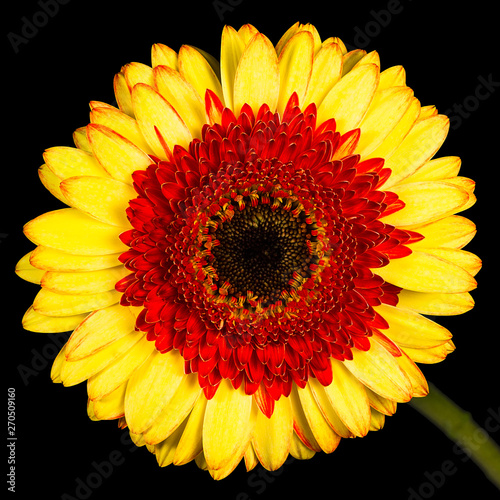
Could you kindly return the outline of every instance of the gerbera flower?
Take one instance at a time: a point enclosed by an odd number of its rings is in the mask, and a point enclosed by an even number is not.
[[[74,331],[53,364],[52,379],[69,387],[87,380],[89,418],[96,420],[119,419],[119,426],[127,426],[135,443],[154,452],[160,465],[196,463],[217,479],[227,476],[243,459],[248,470],[260,463],[270,471],[281,467],[288,455],[305,460],[320,451],[333,452],[342,437],[358,437],[383,427],[385,416],[394,414],[397,403],[426,395],[429,387],[416,363],[439,363],[454,349],[449,331],[423,315],[454,315],[470,310],[479,258],[461,249],[475,236],[475,224],[457,214],[474,204],[473,181],[457,176],[461,162],[456,156],[432,159],[447,136],[450,121],[432,106],[422,106],[405,82],[405,71],[400,65],[381,71],[378,53],[346,49],[340,38],[321,39],[314,26],[296,23],[275,46],[253,26],[223,29],[220,62],[195,47],[182,46],[178,53],[161,43],[152,47],[152,67],[134,62],[123,67],[114,80],[117,108],[101,102],[91,102],[90,124],[74,132],[76,148],[58,147],[47,149],[39,175],[45,187],[69,207],[44,214],[25,225],[25,235],[38,246],[19,261],[19,276],[42,286],[22,322],[27,330],[46,332]]]

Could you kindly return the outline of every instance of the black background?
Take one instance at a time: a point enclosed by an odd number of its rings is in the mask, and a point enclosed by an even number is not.
[[[212,2],[180,2],[68,0],[44,16],[40,1],[9,2],[4,33],[3,154],[1,232],[3,314],[2,329],[8,373],[6,385],[16,389],[16,493],[19,498],[112,498],[140,496],[237,499],[296,498],[324,495],[330,498],[449,499],[474,487],[478,498],[495,498],[498,492],[471,461],[454,447],[452,442],[408,405],[401,405],[394,417],[388,418],[384,429],[363,439],[343,440],[333,455],[318,454],[305,463],[293,459],[274,474],[266,473],[259,467],[247,474],[242,465],[227,479],[217,483],[193,464],[158,468],[155,457],[143,448],[136,449],[114,422],[91,422],[86,415],[86,384],[67,389],[50,381],[50,361],[57,352],[50,335],[25,332],[19,322],[39,288],[17,278],[12,271],[16,261],[33,247],[22,234],[22,225],[43,212],[62,207],[43,187],[36,176],[44,149],[56,145],[72,146],[72,131],[88,122],[88,100],[114,102],[112,78],[122,65],[132,61],[150,64],[150,46],[158,41],[178,50],[182,42],[198,46],[218,57],[221,30],[225,23],[237,28],[251,22],[275,43],[295,21],[314,23],[323,39],[337,35],[350,45],[380,52],[383,68],[402,63],[407,70],[408,82],[423,105],[435,104],[442,113],[464,104],[464,116],[452,119],[453,127],[438,156],[457,155],[464,161],[461,174],[476,179],[479,202],[465,214],[478,224],[479,234],[467,249],[478,253],[485,264],[478,277],[479,287],[473,294],[478,306],[471,312],[456,318],[445,318],[440,322],[452,330],[457,349],[443,364],[423,366],[424,374],[483,425],[499,407],[496,302],[493,273],[498,273],[495,250],[498,153],[498,86],[483,92],[481,101],[473,96],[482,79],[499,82],[496,11],[482,3],[376,0],[370,3],[309,1],[300,3],[240,0],[219,2],[219,13]],[[94,474],[96,464],[110,459],[116,460],[111,473]],[[446,462],[452,471],[442,480],[437,473]],[[25,28],[27,21],[38,22],[36,30]],[[90,490],[77,486],[90,481]],[[24,43],[11,34],[24,36]]]

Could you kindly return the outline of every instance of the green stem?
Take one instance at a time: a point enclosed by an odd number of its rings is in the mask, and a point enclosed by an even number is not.
[[[458,406],[432,384],[429,384],[429,395],[423,398],[414,398],[410,403],[413,408],[423,415],[435,425],[449,438],[460,446],[470,457],[496,487],[500,490],[500,449],[485,430],[474,421],[469,413],[465,411]]]

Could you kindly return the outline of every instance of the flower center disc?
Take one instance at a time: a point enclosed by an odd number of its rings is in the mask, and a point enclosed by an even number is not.
[[[383,303],[396,305],[398,290],[371,271],[411,252],[404,244],[421,236],[380,222],[379,218],[404,207],[395,194],[376,189],[391,174],[380,158],[359,162],[359,156],[351,155],[359,138],[359,130],[338,134],[333,118],[316,127],[316,107],[312,105],[302,112],[294,94],[281,117],[264,104],[255,116],[250,106],[244,105],[238,118],[219,102],[220,122],[204,126],[201,139],[194,139],[187,150],[176,145],[169,161],[159,161],[132,175],[138,198],[131,200],[127,213],[133,228],[120,236],[130,248],[119,258],[132,273],[117,283],[122,305],[143,307],[136,324],[161,353],[176,348],[184,358],[186,373],[196,372],[207,399],[212,397],[223,377],[230,380],[235,389],[243,384],[247,394],[258,392],[264,399],[275,400],[290,394],[293,382],[304,388],[309,377],[316,377],[324,386],[332,382],[331,359],[352,359],[352,349],[369,350],[369,338],[388,325],[372,308]],[[272,413],[272,403],[264,411]]]

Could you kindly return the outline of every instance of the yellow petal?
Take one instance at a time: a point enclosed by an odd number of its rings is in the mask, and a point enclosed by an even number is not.
[[[116,100],[119,107],[122,112],[130,117],[134,117],[134,113],[132,105],[131,96],[131,91],[128,86],[123,73],[120,72],[115,75],[113,83]]]
[[[466,271],[460,267],[448,261],[427,253],[420,251],[413,251],[412,254],[401,259],[394,259],[386,266],[377,270],[377,274],[381,276],[385,281],[409,290],[420,292],[439,293],[458,293],[472,291],[477,285],[475,279]]]
[[[158,157],[162,159],[169,159],[172,151],[175,145],[179,145],[187,149],[192,138],[192,135],[184,122],[174,108],[157,92],[150,86],[140,84],[133,88],[132,99],[139,126],[145,138]],[[166,144],[167,152],[164,146]]]
[[[24,225],[24,234],[34,243],[65,252],[81,255],[107,255],[125,251],[128,247],[120,241],[119,236],[124,229],[106,224],[86,215],[74,208],[68,208],[45,213]]]
[[[33,305],[35,311],[43,315],[59,317],[64,316],[72,316],[89,312],[116,304],[119,301],[121,294],[115,290],[108,291],[100,293],[84,295],[80,295],[58,294],[42,288],[38,293],[34,300]]]
[[[435,105],[426,105],[428,106],[424,106],[421,108],[421,112],[419,117],[419,121],[421,121],[431,117],[437,116],[438,113]]]
[[[385,423],[385,415],[381,413],[374,409],[372,409],[371,416],[370,431],[375,431],[379,430],[383,428]]]
[[[86,131],[86,127],[78,127],[73,134],[73,140],[77,148],[85,151],[91,153],[91,149],[90,144],[87,137]]]
[[[369,154],[385,140],[396,125],[400,122],[411,103],[413,96],[413,91],[407,87],[394,87],[376,92],[369,109],[359,126],[361,130],[360,139],[355,153],[365,156]]]
[[[134,199],[138,196],[136,192],[129,184],[110,178],[105,178],[85,176],[70,177],[60,184],[61,190],[65,197],[72,206],[102,222],[124,228],[129,228],[131,227],[126,214],[130,199]]]
[[[173,461],[174,465],[182,465],[188,463],[201,453],[203,448],[202,439],[203,424],[206,408],[207,400],[202,393],[197,400],[188,418],[187,423],[177,447]]]
[[[112,268],[95,271],[89,271],[81,273],[46,271],[41,281],[41,286],[56,293],[67,294],[93,294],[115,289],[115,283],[131,273],[122,265],[119,266]]]
[[[15,271],[18,276],[26,281],[37,284],[40,284],[41,280],[45,273],[45,271],[37,268],[32,265],[30,261],[31,253],[33,252],[29,252],[20,259],[16,264]]]
[[[434,347],[445,343],[453,337],[450,332],[442,326],[426,318],[415,312],[398,307],[383,304],[374,308],[389,324],[389,328],[382,332],[398,345],[405,347],[422,348]]]
[[[251,443],[247,448],[246,453],[245,451],[244,457],[245,467],[247,471],[248,472],[252,470],[258,465],[259,465],[259,461],[252,445]]]
[[[408,290],[402,290],[398,295],[398,305],[404,308],[413,310],[422,314],[433,315],[455,315],[462,314],[470,310],[474,307],[474,301],[468,292],[458,293],[435,293],[415,292]]]
[[[343,54],[343,69],[342,76],[344,76],[351,71],[362,58],[366,56],[366,50],[356,49]]]
[[[275,49],[277,54],[280,55],[284,47],[291,37],[299,31],[302,26],[299,22],[297,22],[289,28],[282,36],[276,45]]]
[[[442,248],[426,248],[425,252],[452,263],[460,267],[473,276],[474,276],[478,273],[482,266],[482,260],[474,254],[470,252],[458,249]]]
[[[133,347],[107,365],[105,368],[89,378],[87,386],[88,395],[90,399],[98,399],[105,396],[129,379],[138,367],[145,363],[154,350],[154,342],[148,341],[144,335]]]
[[[100,399],[93,401],[93,411],[96,418],[100,420],[110,420],[119,418],[124,416],[124,400],[127,383],[123,383],[112,392]]]
[[[61,376],[61,371],[63,366],[66,362],[65,353],[65,346],[63,346],[58,354],[55,359],[51,368],[51,375],[50,373],[51,378],[54,383],[62,383]]]
[[[453,215],[430,223],[416,227],[415,230],[425,237],[424,239],[410,245],[412,249],[439,248],[439,247],[460,249],[473,239],[477,231],[474,223],[468,219],[461,216]]]
[[[391,187],[390,191],[395,192],[405,204],[403,209],[380,219],[385,223],[397,226],[414,226],[422,224],[426,224],[459,212],[469,200],[469,195],[465,189],[445,181],[429,181],[404,184]]]
[[[82,382],[97,373],[108,365],[116,358],[128,350],[145,335],[141,332],[133,332],[125,336],[108,345],[94,354],[75,361],[66,360],[63,364],[61,371],[61,377],[62,381],[65,386],[72,386]]]
[[[370,410],[365,388],[353,374],[345,367],[343,363],[332,358],[331,360],[333,376],[333,381],[329,386],[325,386],[325,392],[332,406],[349,430],[356,436],[363,436],[367,434],[370,426]]]
[[[42,183],[47,190],[55,197],[61,201],[68,206],[68,202],[63,194],[60,189],[60,183],[62,179],[58,178],[44,163],[38,170],[39,177]]]
[[[90,114],[90,121],[95,124],[102,125],[112,130],[125,138],[147,154],[154,153],[142,135],[136,120],[127,115],[121,111],[113,107],[100,107],[93,108]]]
[[[155,86],[158,91],[171,105],[180,116],[186,125],[193,137],[201,138],[201,132],[202,128],[205,123],[205,107],[201,97],[191,85],[182,78],[178,72],[170,68],[164,66],[160,66],[154,69]]]
[[[111,343],[134,331],[135,323],[135,319],[128,308],[118,304],[113,306],[96,311],[89,315],[74,331],[68,341],[66,348],[66,356],[68,360],[73,361],[86,357],[102,349]]]
[[[389,416],[393,416],[397,409],[397,403],[391,399],[385,398],[367,388],[366,387],[366,392],[368,397],[371,408],[374,409],[384,415]]]
[[[371,345],[369,351],[361,351],[357,349],[352,349],[353,356],[353,360],[345,360],[344,363],[348,370],[366,386],[381,396],[395,401],[406,402],[410,400],[412,396],[412,391],[409,379],[401,369],[394,356],[387,351],[379,342],[376,338],[370,337],[370,343]]]
[[[292,405],[292,409],[294,424],[294,429],[295,433],[306,448],[320,452],[322,449],[318,443],[312,431],[307,418],[297,391],[295,385],[294,385],[289,397]]]
[[[406,74],[405,70],[403,66],[398,65],[386,69],[380,73],[380,81],[378,91],[392,87],[405,86],[406,84]]]
[[[179,71],[182,77],[191,84],[193,88],[197,91],[202,100],[205,98],[205,94],[207,89],[212,91],[223,101],[222,87],[216,74],[208,61],[198,50],[190,46],[184,45],[180,48],[178,57]]]
[[[402,356],[398,357],[397,360],[400,366],[409,378],[411,382],[413,390],[413,397],[423,397],[427,395],[429,391],[428,384],[422,372],[409,357],[403,350],[402,352]]]
[[[411,175],[405,179],[404,179],[399,183],[439,180],[449,179],[457,176],[461,166],[461,158],[454,156],[447,157],[444,157],[433,159],[425,163]]]
[[[214,397],[208,401],[203,424],[203,446],[205,458],[209,469],[213,471],[223,468],[230,463],[233,457],[238,454],[242,447],[246,448],[250,440],[254,424],[252,420],[252,396],[246,395],[242,386],[236,391],[228,380],[223,379],[220,384]]]
[[[170,436],[160,443],[154,446],[154,448],[158,463],[162,468],[172,463],[180,440],[186,424],[185,420]]]
[[[225,106],[233,110],[233,103],[234,83],[237,67],[242,54],[245,48],[245,44],[234,28],[229,26],[225,26],[222,33],[221,48],[221,82],[224,98]]]
[[[102,125],[94,124],[87,125],[87,132],[92,149],[95,156],[104,169],[115,179],[131,185],[132,181],[131,175],[134,171],[146,169],[152,162],[148,155],[141,150],[127,139],[114,131]]]
[[[32,306],[29,307],[22,320],[23,328],[29,331],[47,333],[67,332],[72,330],[78,326],[86,317],[86,314],[81,314],[72,316],[60,317],[53,317],[44,315],[34,310]]]
[[[371,51],[363,56],[359,61],[357,61],[353,69],[361,65],[368,64],[373,64],[377,65],[380,69],[380,57],[377,51]]]
[[[145,431],[159,415],[163,408],[173,396],[184,378],[184,360],[177,351],[162,353],[156,351],[148,358],[148,362],[137,369],[129,380],[125,401],[125,409],[127,422],[132,432],[141,433]]]
[[[101,177],[108,177],[107,173],[97,161],[90,153],[75,148],[65,147],[54,147],[46,150],[43,155],[46,164],[53,173],[62,180],[71,177],[81,175],[87,175]]]
[[[323,451],[327,453],[333,452],[337,447],[340,442],[340,436],[332,429],[323,415],[314,399],[314,397],[308,382],[304,389],[299,388],[294,385],[292,393],[296,391],[309,426],[315,439]]]
[[[198,382],[196,374],[191,374],[184,377],[171,399],[165,404],[162,411],[147,430],[143,434],[145,442],[149,444],[156,444],[162,441],[172,434],[182,422],[186,419],[193,408],[201,392],[201,389]]]
[[[261,464],[268,470],[277,470],[285,461],[289,453],[293,431],[293,420],[291,402],[288,397],[281,397],[275,404],[274,410],[270,419],[259,411],[257,417],[252,440],[253,447],[257,457]]]
[[[341,49],[339,45],[335,43],[324,44],[315,57],[309,83],[303,105],[305,107],[314,101],[318,107],[327,94],[340,79],[342,74],[342,62],[343,62]]]
[[[328,119],[335,118],[337,125],[337,131],[344,133],[357,127],[363,118],[373,98],[378,84],[379,76],[379,68],[374,64],[362,65],[354,69],[341,79],[328,93],[319,107],[318,112],[318,124],[322,123]]]
[[[344,438],[355,437],[346,426],[333,407],[326,393],[324,386],[315,378],[311,378],[308,383],[315,401],[321,413],[330,427],[341,437]]]
[[[410,104],[403,116],[393,129],[389,133],[385,138],[383,142],[376,147],[371,153],[365,156],[366,159],[373,158],[387,158],[391,156],[394,151],[398,148],[414,125],[418,117],[420,110],[420,102],[414,97],[410,100]]]
[[[297,93],[300,105],[302,104],[308,87],[312,71],[314,55],[314,40],[312,34],[307,31],[301,31],[296,34],[288,41],[280,55],[278,64],[279,68],[280,78],[279,96],[278,100],[277,111],[282,115],[290,97],[294,92]]]
[[[122,69],[129,91],[131,92],[135,85],[139,83],[150,85],[154,84],[153,83],[153,72],[151,67],[141,63],[133,62],[125,65]]]
[[[455,348],[451,340],[450,343],[435,347],[424,349],[402,348],[402,349],[410,358],[413,362],[418,363],[432,364],[440,362],[444,360],[451,351],[452,353]]]
[[[241,56],[235,76],[234,89],[234,111],[237,116],[245,103],[249,104],[255,115],[262,104],[267,104],[272,112],[275,112],[278,101],[280,82],[280,77],[276,53],[272,44],[267,37],[259,33],[253,37]]]
[[[172,49],[164,44],[157,43],[152,45],[151,54],[152,64],[153,68],[160,65],[168,67],[178,71],[178,57],[176,52]]]
[[[64,272],[89,271],[103,269],[114,267],[120,264],[118,258],[120,253],[104,255],[75,255],[51,248],[40,245],[31,254],[30,262],[37,268],[52,271],[66,271]]]
[[[302,460],[310,459],[314,456],[316,452],[308,447],[303,443],[294,431],[292,438],[290,449],[290,455],[297,459]]]
[[[449,128],[449,119],[443,115],[437,115],[418,122],[413,127],[400,145],[391,156],[386,159],[385,167],[390,168],[392,172],[391,176],[384,185],[384,189],[393,186],[412,174],[435,154],[439,149],[443,143],[447,135]]]

